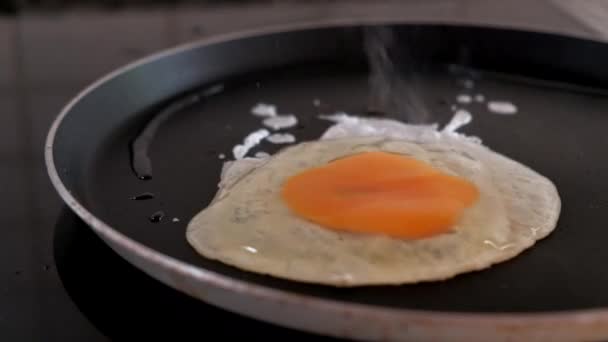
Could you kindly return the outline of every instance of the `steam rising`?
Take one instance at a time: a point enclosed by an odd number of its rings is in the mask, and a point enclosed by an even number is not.
[[[417,66],[414,60],[411,49],[413,48],[411,41],[400,39],[398,43],[391,28],[384,27],[369,27],[364,30],[365,46],[370,68],[370,95],[368,108],[370,112],[391,114],[405,122],[417,124],[428,122],[430,117],[429,112],[418,92],[420,83],[417,72]],[[395,61],[400,62],[396,66]]]

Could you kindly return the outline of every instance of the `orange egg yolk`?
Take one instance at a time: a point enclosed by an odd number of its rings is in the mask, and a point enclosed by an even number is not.
[[[460,218],[464,210],[477,200],[479,193],[475,185],[467,180],[444,173],[428,164],[406,156],[383,152],[366,152],[339,159],[322,166],[309,169],[291,177],[284,183],[281,195],[287,205],[296,215],[330,229],[362,233],[384,234],[394,237],[408,239],[420,239],[447,232]]]

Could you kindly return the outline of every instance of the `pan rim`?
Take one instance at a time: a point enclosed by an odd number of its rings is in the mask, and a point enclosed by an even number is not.
[[[51,125],[45,141],[45,164],[52,184],[65,204],[85,222],[99,236],[133,253],[138,257],[149,261],[178,276],[192,278],[199,282],[231,292],[255,297],[260,300],[270,300],[276,303],[312,306],[329,312],[340,313],[347,311],[352,315],[358,315],[362,317],[373,317],[393,322],[418,321],[426,323],[478,327],[485,324],[511,327],[532,326],[558,326],[564,324],[587,326],[601,324],[608,324],[608,307],[557,311],[519,312],[500,313],[490,312],[444,311],[389,308],[375,305],[347,302],[297,293],[240,280],[184,262],[162,253],[136,241],[114,229],[91,212],[74,197],[62,181],[54,160],[54,144],[57,131],[74,106],[82,99],[105,83],[126,72],[148,63],[192,49],[228,41],[274,33],[317,29],[379,24],[414,24],[467,26],[522,31],[530,30],[524,26],[494,25],[458,21],[448,22],[434,22],[430,20],[401,22],[394,19],[366,18],[365,20],[357,19],[337,19],[321,20],[282,25],[275,25],[244,31],[233,32],[188,42],[150,55],[123,66],[101,77],[82,90],[64,106]],[[601,40],[561,31],[557,28],[531,27],[532,32],[552,34],[605,43]]]

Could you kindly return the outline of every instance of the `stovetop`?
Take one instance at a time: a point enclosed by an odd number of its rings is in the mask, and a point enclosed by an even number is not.
[[[323,3],[335,1],[314,1],[314,9],[293,1],[230,1],[228,6],[217,1],[202,1],[193,7],[181,7],[180,1],[84,1],[86,7],[75,7],[76,1],[10,1],[0,1],[0,191],[0,302],[0,341],[93,341],[169,338],[179,340],[186,335],[233,337],[273,337],[311,340],[312,336],[245,318],[207,305],[162,285],[128,264],[114,253],[63,205],[49,182],[44,164],[43,147],[48,127],[65,103],[85,86],[113,69],[156,51],[201,37],[228,31],[289,22],[294,19],[308,21],[327,14],[338,13],[335,9],[322,10]],[[526,16],[558,25],[571,25],[576,32],[585,32],[562,8],[550,13],[537,2],[526,2]],[[459,9],[461,1],[438,1],[428,7],[440,14],[446,9]],[[498,13],[520,15],[515,2],[500,2]],[[367,10],[345,7],[364,16]]]

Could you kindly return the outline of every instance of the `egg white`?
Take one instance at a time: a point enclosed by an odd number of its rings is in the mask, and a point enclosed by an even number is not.
[[[451,132],[439,132],[432,126],[413,126],[390,120],[364,119],[358,122],[346,120],[334,126],[318,141],[302,143],[286,148],[274,156],[265,158],[247,158],[225,164],[218,193],[212,203],[190,221],[186,234],[188,242],[203,256],[246,270],[292,280],[338,286],[351,286],[412,283],[446,279],[462,273],[482,269],[517,255],[551,232],[556,227],[561,205],[557,190],[551,181],[527,167],[490,150],[473,139]],[[471,207],[466,209],[461,219],[451,232],[420,240],[402,240],[378,234],[357,234],[326,229],[292,214],[280,197],[282,183],[292,175],[335,159],[365,151],[384,151],[407,155],[429,163],[445,172],[463,177],[475,183],[480,191],[480,199]]]

